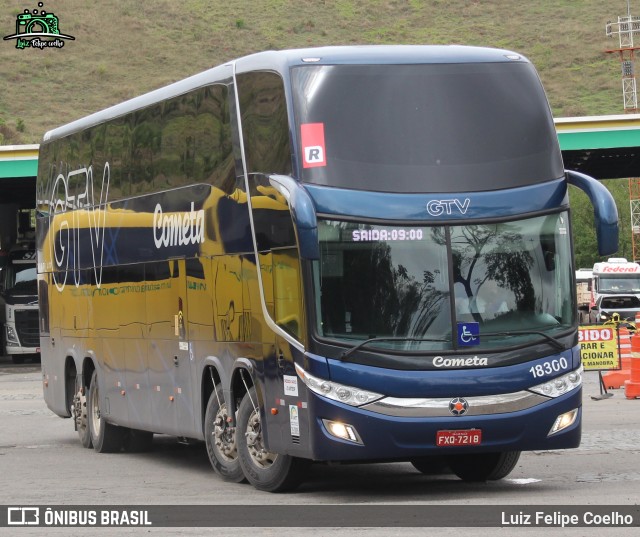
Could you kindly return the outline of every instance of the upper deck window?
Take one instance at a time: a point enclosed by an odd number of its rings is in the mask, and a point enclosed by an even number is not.
[[[291,153],[289,141],[289,131],[284,84],[282,79],[277,73],[266,71],[259,71],[239,74],[237,78],[237,90],[239,96],[247,172],[251,174],[257,172],[289,175],[291,171]]]
[[[291,70],[298,135],[311,132],[312,142],[303,141],[298,149],[299,161],[304,163],[305,149],[311,158],[323,157],[312,165],[301,166],[302,180],[310,183],[347,188],[391,192],[452,192],[485,191],[538,183],[559,178],[563,175],[563,166],[552,118],[544,92],[533,66],[525,62],[499,63],[392,65],[349,65],[297,67]]]

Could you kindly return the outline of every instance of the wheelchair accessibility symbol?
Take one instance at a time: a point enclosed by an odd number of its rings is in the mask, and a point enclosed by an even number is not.
[[[458,346],[471,346],[480,344],[479,327],[479,323],[475,322],[466,322],[457,324],[458,342]]]

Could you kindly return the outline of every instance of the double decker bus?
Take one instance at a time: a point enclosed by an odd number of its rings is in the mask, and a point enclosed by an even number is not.
[[[594,179],[564,169],[548,102],[533,65],[512,51],[458,46],[364,46],[264,52],[241,58],[48,132],[40,147],[37,195],[38,280],[44,397],[49,408],[61,417],[71,417],[82,444],[99,452],[145,450],[156,432],[204,441],[213,468],[225,481],[248,481],[262,491],[283,491],[298,486],[311,462],[410,461],[418,471],[429,472],[442,463],[464,481],[503,479],[515,466],[522,451],[571,448],[580,445],[582,384],[568,183],[583,189],[593,202],[600,255],[608,255],[617,249],[617,211],[611,195]]]

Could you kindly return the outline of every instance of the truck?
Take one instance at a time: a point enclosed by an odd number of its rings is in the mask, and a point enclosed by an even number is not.
[[[593,273],[592,269],[581,268],[576,271],[576,280],[577,300],[579,319],[580,323],[583,324],[589,321],[589,312],[592,305],[592,285]]]
[[[592,289],[591,306],[595,305],[599,298],[604,295],[629,294],[634,294],[640,298],[640,264],[634,262],[630,262],[625,258],[610,258],[605,262],[599,262],[594,264],[592,275]]]
[[[7,262],[2,271],[2,304],[4,327],[3,339],[5,355],[11,356],[13,363],[23,363],[26,358],[32,358],[39,361],[40,353],[37,284],[36,255],[35,244],[31,242],[25,242],[14,245],[9,251]]]

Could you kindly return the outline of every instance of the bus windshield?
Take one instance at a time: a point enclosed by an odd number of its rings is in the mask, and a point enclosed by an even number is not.
[[[458,192],[495,190],[549,181],[563,176],[563,167],[551,113],[540,113],[549,110],[544,92],[532,65],[521,62],[446,64],[305,66],[292,68],[292,82],[298,132],[301,136],[301,155],[313,148],[323,157],[316,163],[303,162],[301,177],[304,182],[345,188],[389,192]],[[305,140],[304,128],[318,127],[309,140]]]
[[[619,293],[640,293],[640,279],[637,274],[627,276],[613,275],[600,275],[599,290],[598,288],[599,293],[610,293],[614,294]]]
[[[388,226],[327,220],[319,221],[320,259],[315,265],[316,309],[319,321],[317,331],[320,337],[355,345],[364,340],[381,338],[367,345],[367,349],[426,352],[458,349],[457,324],[479,323],[479,345],[473,349],[495,349],[537,342],[571,328],[574,322],[574,303],[570,289],[572,279],[567,213],[561,213],[518,221],[490,224],[422,227]]]
[[[8,294],[26,293],[33,294],[37,294],[37,271],[34,264],[16,264],[8,267],[5,277],[5,289]]]

